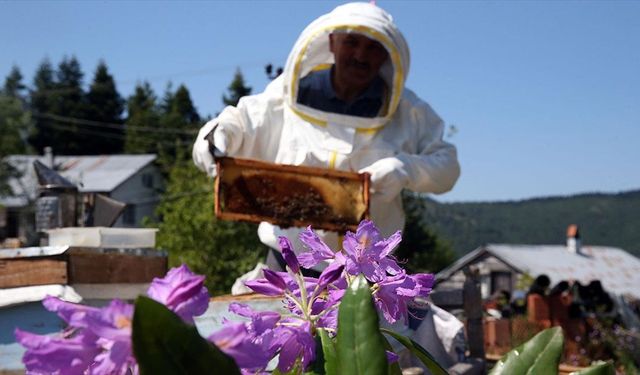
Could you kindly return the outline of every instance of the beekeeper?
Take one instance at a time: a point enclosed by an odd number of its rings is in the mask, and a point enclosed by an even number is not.
[[[237,107],[227,106],[219,116],[201,127],[193,148],[193,160],[199,168],[211,175],[215,175],[215,165],[206,136],[215,128],[213,135],[215,148],[223,155],[294,165],[300,165],[371,173],[371,190],[370,215],[385,237],[404,227],[405,220],[401,197],[402,189],[440,194],[449,191],[454,185],[460,173],[455,147],[443,140],[443,122],[430,106],[404,86],[409,70],[409,51],[406,41],[387,12],[371,3],[348,3],[315,20],[301,33],[288,58],[283,74],[269,84],[262,93],[241,98]],[[298,228],[284,229],[265,222],[259,225],[258,234],[262,242],[277,250],[277,236],[284,235],[291,239],[297,238]],[[319,231],[320,236],[331,248],[338,249],[337,233]]]

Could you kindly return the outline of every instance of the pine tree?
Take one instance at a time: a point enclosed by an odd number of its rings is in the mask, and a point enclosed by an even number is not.
[[[213,181],[195,167],[191,161],[190,154],[191,146],[195,135],[190,135],[188,147],[177,147],[175,160],[172,164],[168,177],[168,187],[157,212],[162,221],[159,226],[158,246],[169,250],[171,264],[187,263],[194,271],[205,275],[209,289],[214,294],[229,293],[229,288],[237,277],[254,267],[258,260],[264,259],[268,248],[259,241],[256,233],[258,225],[217,220],[213,214]],[[172,97],[171,121],[175,121],[172,126],[184,125],[188,129],[196,130],[199,118],[186,89],[181,86]],[[237,98],[234,103],[225,100],[225,104],[236,104],[238,99],[251,91],[246,87],[239,71],[229,89],[230,98]]]
[[[29,142],[37,153],[41,154],[45,146],[52,146],[53,134],[57,131],[55,122],[47,116],[51,112],[54,105],[56,84],[54,78],[54,72],[51,64],[48,59],[44,59],[38,67],[34,76],[33,85],[33,89],[30,93],[30,108],[34,116],[34,130],[29,139]]]
[[[180,85],[178,89],[174,92],[171,91],[171,85],[167,86],[161,107],[162,111],[160,121],[160,128],[164,131],[165,139],[158,144],[159,161],[163,170],[168,173],[174,162],[179,149],[185,148],[189,148],[193,142],[193,138],[197,131],[200,125],[200,117],[190,97],[190,93],[184,85]]]
[[[13,66],[10,74],[6,77],[3,90],[4,95],[22,100],[24,100],[24,91],[26,88],[22,81],[23,77],[18,67],[17,66]]]
[[[145,153],[156,153],[158,148],[158,144],[163,141],[164,134],[147,130],[145,129],[154,129],[158,128],[160,119],[156,95],[148,82],[144,82],[136,85],[133,96],[128,97],[127,106],[128,117],[126,121],[125,132],[125,152],[134,154]]]
[[[158,247],[168,250],[171,265],[188,264],[193,271],[206,276],[206,284],[212,294],[229,293],[231,286],[236,278],[253,268],[258,261],[266,256],[266,247],[259,242],[256,233],[257,225],[216,220],[213,211],[214,200],[213,181],[193,165],[189,149],[180,149],[177,158],[169,174],[167,189],[157,210],[158,217],[162,217],[157,238]]]
[[[3,129],[0,133],[0,158],[10,154],[18,154],[30,152],[31,150],[28,144],[28,137],[32,131],[32,125],[30,113],[26,110],[26,99],[23,92],[27,88],[22,82],[22,74],[15,65],[5,80],[4,88],[0,92],[0,129]]]
[[[52,143],[56,147],[55,151],[60,154],[75,155],[92,154],[96,152],[90,147],[102,138],[102,132],[90,129],[71,119],[85,119],[87,110],[84,90],[82,86],[83,74],[78,60],[73,56],[69,58],[65,57],[60,63],[56,74],[57,80],[53,106],[50,111],[54,114],[68,119],[57,118],[55,121],[57,126],[52,138]]]
[[[180,115],[184,124],[188,125],[188,127],[199,124],[201,120],[199,115],[193,103],[188,90],[185,85],[180,85],[176,91],[174,96],[173,101],[172,111]]]
[[[405,268],[411,272],[437,272],[443,269],[455,261],[456,257],[450,244],[438,238],[434,232],[424,223],[424,213],[425,207],[424,202],[419,195],[408,193],[403,194],[403,195],[403,205],[406,215],[406,223],[403,232],[402,241],[394,254],[399,260],[406,262]]]
[[[239,68],[235,72],[234,78],[228,88],[228,96],[224,94],[222,99],[224,104],[227,105],[236,106],[241,97],[251,94],[252,88],[245,85],[244,78]]]
[[[174,87],[173,86],[172,82],[168,82],[165,88],[164,94],[159,106],[162,113],[170,113],[172,110],[174,98],[175,95],[172,89]]]
[[[124,109],[124,101],[117,91],[113,77],[109,74],[108,69],[103,60],[97,66],[94,77],[87,96],[86,118],[90,120],[105,123],[105,126],[100,129],[104,136],[97,138],[92,138],[91,147],[91,153],[100,154],[112,154],[121,152],[124,144],[124,126],[122,118],[122,113]]]
[[[22,76],[15,66],[8,77],[6,78],[4,87],[0,95],[0,195],[11,194],[12,192],[8,182],[9,178],[15,178],[19,177],[19,171],[6,161],[5,157],[12,154],[23,154],[30,151],[27,142],[27,136],[30,130],[31,122],[30,114],[25,109],[25,104],[21,92],[25,88],[21,81]]]

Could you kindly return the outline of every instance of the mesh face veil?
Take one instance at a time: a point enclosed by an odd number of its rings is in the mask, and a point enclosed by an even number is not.
[[[301,33],[288,58],[284,73],[285,104],[298,116],[311,123],[322,126],[330,122],[367,131],[374,131],[387,123],[396,110],[403,90],[409,67],[409,52],[405,39],[393,23],[392,17],[379,7],[368,3],[351,3],[336,8],[330,13],[320,17],[313,22]],[[376,117],[368,118],[325,112],[297,103],[299,80],[312,72],[330,68],[335,61],[329,45],[329,35],[333,33],[356,33],[378,42],[386,49],[389,57],[380,69],[379,74],[386,86],[384,109]]]

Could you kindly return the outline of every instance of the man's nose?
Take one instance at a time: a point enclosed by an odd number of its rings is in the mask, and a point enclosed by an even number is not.
[[[356,60],[360,62],[368,62],[368,52],[366,48],[361,46],[355,48],[354,53],[353,55]]]

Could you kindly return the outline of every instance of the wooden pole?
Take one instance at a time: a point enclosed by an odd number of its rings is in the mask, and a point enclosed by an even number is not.
[[[478,273],[466,267],[464,273],[466,277],[463,288],[463,307],[467,317],[467,339],[471,358],[472,357],[485,359],[484,342],[484,337],[482,317],[482,301],[479,283]]]

